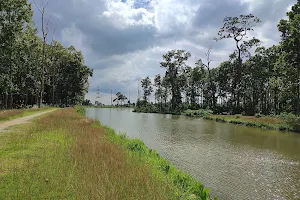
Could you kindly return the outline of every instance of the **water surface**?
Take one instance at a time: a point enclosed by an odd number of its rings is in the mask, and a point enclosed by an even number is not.
[[[206,120],[188,117],[156,114],[133,113],[131,109],[88,108],[85,113],[88,117],[100,120],[102,124],[110,126],[117,131],[124,132],[131,138],[139,138],[150,148],[154,149],[178,168],[189,173],[198,180],[204,183],[205,186],[211,188],[211,192],[213,196],[217,196],[222,199],[300,199],[300,134],[280,132],[222,123]]]

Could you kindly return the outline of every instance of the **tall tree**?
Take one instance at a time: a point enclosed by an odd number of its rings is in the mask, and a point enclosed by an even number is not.
[[[117,101],[119,105],[120,101],[121,103],[125,101],[127,98],[125,95],[120,92],[117,92],[116,97],[113,101],[113,102]]]
[[[49,33],[50,23],[50,16],[46,21],[45,11],[48,4],[48,2],[43,0],[40,0],[40,6],[39,6],[34,2],[37,8],[41,15],[41,27],[43,43],[42,50],[42,54],[41,71],[41,75],[40,79],[41,83],[40,90],[38,106],[41,107],[42,102],[44,93],[45,82],[46,58],[46,52],[47,38]]]
[[[234,40],[237,49],[235,53],[237,56],[237,61],[235,69],[235,79],[233,83],[234,91],[234,97],[235,105],[236,109],[239,109],[240,105],[241,82],[242,78],[242,55],[248,53],[248,49],[255,45],[259,43],[259,40],[255,38],[247,41],[246,36],[249,32],[254,30],[253,27],[257,24],[261,22],[260,19],[251,14],[246,15],[241,15],[238,17],[224,17],[224,25],[220,29],[218,33],[218,37],[214,39],[217,41],[227,38],[230,38]]]
[[[297,114],[300,115],[300,104],[299,106],[300,98],[300,1],[298,0],[297,2],[287,14],[288,20],[281,19],[277,27],[282,34],[282,44],[283,48],[286,53],[282,54],[282,55],[288,64],[290,75],[290,79],[292,87],[291,89],[295,92],[296,96],[293,100],[295,109]]]
[[[154,85],[157,89],[156,88],[155,95],[156,101],[160,103],[160,112],[162,109],[162,99],[163,95],[162,84],[162,79],[160,74],[157,74],[155,77],[154,81]]]
[[[5,93],[6,98],[5,102],[5,106],[7,109],[7,98],[9,93],[9,103],[8,107],[11,108],[13,103],[13,94],[15,87],[13,83],[13,79],[17,64],[15,59],[18,55],[17,52],[16,43],[20,34],[22,33],[24,25],[30,21],[32,17],[33,13],[31,9],[31,5],[27,1],[21,0],[10,0],[6,1],[0,1],[0,36],[1,50],[0,54],[1,64],[1,71],[6,73],[1,73],[1,77],[3,84],[2,92]]]
[[[206,59],[206,63],[203,63],[203,61],[201,59],[197,61],[197,64],[202,66],[206,67],[206,68],[208,72],[208,78],[209,82],[208,91],[210,102],[211,103],[209,103],[212,109],[215,109],[216,107],[217,99],[215,95],[216,95],[216,86],[214,84],[211,69],[211,62],[214,61],[211,56],[212,49],[212,45],[211,44],[205,53]]]
[[[184,84],[184,80],[182,74],[186,69],[186,63],[185,63],[191,55],[190,52],[188,52],[184,50],[172,50],[167,52],[167,54],[163,55],[163,57],[164,61],[160,63],[161,67],[165,68],[166,69],[165,80],[169,83],[171,91],[172,98],[171,100],[171,104],[172,110],[178,110],[182,102],[182,98],[181,94]]]
[[[146,103],[148,101],[148,97],[150,96],[153,91],[152,83],[150,78],[149,77],[148,75],[147,77],[141,80],[141,85],[143,89],[143,98]]]

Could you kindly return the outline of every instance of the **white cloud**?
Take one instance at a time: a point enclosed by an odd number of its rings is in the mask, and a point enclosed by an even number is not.
[[[215,68],[219,63],[228,59],[228,55],[234,51],[235,47],[234,42],[229,39],[215,43],[212,39],[216,36],[225,16],[234,16],[251,13],[261,18],[263,22],[250,36],[255,36],[262,40],[267,47],[277,43],[280,39],[280,34],[277,29],[279,19],[284,18],[287,10],[294,4],[296,0],[213,0],[128,0],[124,3],[119,0],[53,0],[49,2],[48,12],[60,20],[56,38],[65,45],[72,45],[83,52],[87,64],[94,69],[94,76],[90,82],[90,91],[86,96],[95,100],[96,87],[100,87],[103,98],[103,103],[110,104],[110,90],[113,89],[114,94],[118,91],[127,94],[129,90],[134,91],[131,98],[137,98],[137,80],[146,76],[154,77],[158,73],[164,73],[164,69],[160,68],[159,62],[162,61],[162,55],[172,49],[185,49],[193,53],[189,63],[191,66],[197,57],[205,60],[204,52],[210,44],[213,44],[213,56],[219,59],[211,65]],[[40,26],[40,18],[37,13],[34,17],[36,24]]]

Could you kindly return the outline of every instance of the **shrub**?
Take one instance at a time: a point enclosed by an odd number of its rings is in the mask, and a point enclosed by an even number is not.
[[[213,111],[211,110],[200,109],[198,110],[191,110],[190,109],[186,110],[184,113],[183,111],[183,115],[188,116],[192,116],[205,117],[213,113]]]
[[[260,113],[256,113],[255,116],[256,118],[260,118],[265,116],[264,115]]]
[[[237,119],[241,118],[241,115],[239,114],[234,117]]]
[[[84,107],[80,106],[75,106],[76,112],[80,114],[81,115],[85,116],[85,111]]]
[[[218,122],[226,123],[226,120],[223,118],[216,118],[215,120]]]

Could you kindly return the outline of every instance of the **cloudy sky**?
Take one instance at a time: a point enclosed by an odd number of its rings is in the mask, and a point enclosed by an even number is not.
[[[214,57],[218,60],[213,63],[214,67],[223,61],[228,60],[228,55],[234,51],[235,46],[230,39],[218,42],[212,41],[222,24],[224,17],[251,13],[260,18],[262,22],[251,35],[261,39],[264,46],[276,45],[280,39],[280,34],[277,30],[277,24],[281,18],[285,18],[285,14],[297,0],[50,0],[46,10],[47,17],[51,15],[52,27],[59,25],[54,38],[66,46],[73,45],[83,53],[87,65],[94,69],[94,75],[90,80],[90,88],[86,97],[92,101],[96,100],[96,93],[98,86],[101,94],[100,102],[110,105],[110,90],[114,94],[120,91],[128,97],[130,92],[130,98],[132,102],[136,100],[138,80],[149,75],[152,79],[158,73],[164,74],[164,70],[160,68],[159,62],[162,61],[162,55],[172,49],[185,49],[191,52],[192,56],[189,62],[191,65],[196,59],[205,58],[204,51],[212,44]],[[34,5],[33,8],[35,12],[34,19],[39,28],[41,24],[40,15]]]

